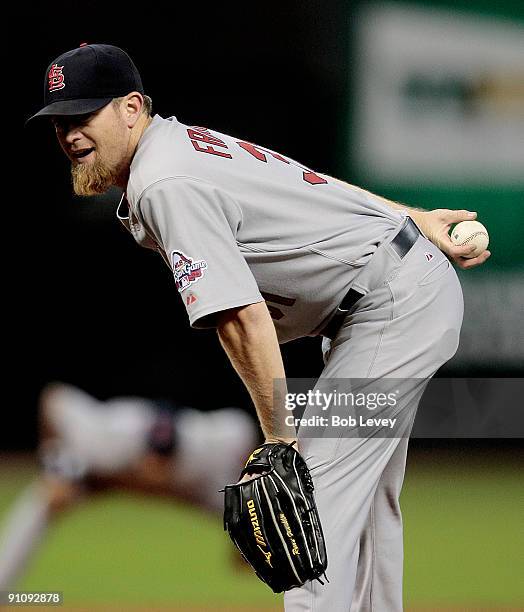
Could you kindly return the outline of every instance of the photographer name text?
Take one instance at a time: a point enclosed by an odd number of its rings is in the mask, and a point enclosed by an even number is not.
[[[287,415],[285,420],[287,426],[302,427],[380,427],[393,429],[397,421],[397,418],[374,418],[359,416],[358,418],[350,416],[344,417],[337,415],[332,415],[329,417],[316,415],[306,418],[296,418],[291,415]]]

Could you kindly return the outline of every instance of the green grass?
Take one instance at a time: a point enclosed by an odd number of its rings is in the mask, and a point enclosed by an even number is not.
[[[523,510],[524,493],[521,465],[519,470],[515,464],[457,466],[438,463],[432,467],[418,468],[414,464],[410,466],[402,495],[405,548],[405,588],[408,601],[453,606],[460,604],[492,606],[524,604],[524,584],[522,580],[522,552],[524,548]]]
[[[221,528],[221,520],[168,501],[120,494],[113,494],[94,500],[66,516],[52,528],[18,588],[25,589],[54,589],[63,591],[67,602],[80,604],[153,605],[172,604],[233,607],[273,606],[281,601],[247,571],[238,569],[231,562],[234,552]],[[467,605],[487,606],[518,605],[524,602],[521,555],[524,545],[521,520],[523,493],[521,474],[515,464],[457,467],[450,463],[416,465],[412,459],[402,496],[405,526],[405,596],[407,605],[424,604],[447,606],[456,611]],[[16,467],[9,470],[4,461],[0,474],[0,518],[31,475],[31,469]]]
[[[156,499],[119,493],[95,498],[62,517],[49,531],[46,539],[18,587],[24,590],[62,590],[68,603],[160,605],[172,602],[196,605],[238,605],[254,602],[258,605],[278,604],[281,598],[273,594],[247,569],[232,560],[238,556],[222,529],[221,520],[187,506],[162,499]],[[16,468],[9,474],[4,463],[0,476],[0,520],[16,495],[31,478],[32,470]]]

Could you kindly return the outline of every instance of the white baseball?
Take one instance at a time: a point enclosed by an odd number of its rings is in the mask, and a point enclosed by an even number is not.
[[[475,245],[475,250],[470,254],[465,257],[472,258],[481,254],[487,247],[489,243],[489,236],[487,230],[484,225],[477,221],[464,221],[457,224],[452,230],[451,235],[451,239],[454,244],[460,246],[470,244]]]

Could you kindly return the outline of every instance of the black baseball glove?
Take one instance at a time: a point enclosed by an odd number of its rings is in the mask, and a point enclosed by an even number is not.
[[[308,580],[317,579],[325,572],[327,564],[325,544],[317,509],[314,500],[312,479],[304,460],[291,444],[273,443],[265,444],[253,451],[240,475],[240,480],[246,474],[258,474],[254,478],[225,487],[224,527],[244,558],[253,568],[260,579],[269,585],[272,590],[277,593],[301,586]]]

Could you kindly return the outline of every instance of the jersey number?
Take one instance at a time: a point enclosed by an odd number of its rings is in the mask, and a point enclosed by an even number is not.
[[[280,320],[285,316],[281,309],[268,302],[273,302],[274,304],[278,304],[290,307],[294,305],[296,301],[295,299],[282,296],[262,291],[261,294],[265,301],[266,301],[268,310],[273,320]]]
[[[257,145],[242,141],[237,141],[237,144],[243,149],[260,161],[267,163],[267,154],[284,163],[289,164],[292,163],[281,155],[272,151],[267,150]],[[293,161],[293,165],[296,165],[303,170],[303,180],[312,185],[323,184],[327,183],[327,180],[321,177],[309,169]]]

